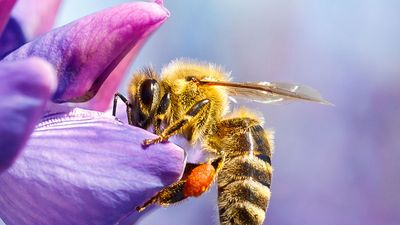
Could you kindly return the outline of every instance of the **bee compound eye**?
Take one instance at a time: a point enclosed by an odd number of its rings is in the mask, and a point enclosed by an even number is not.
[[[143,104],[147,106],[151,106],[153,102],[154,96],[154,94],[157,88],[157,81],[153,79],[147,79],[141,84],[140,89],[140,98]]]

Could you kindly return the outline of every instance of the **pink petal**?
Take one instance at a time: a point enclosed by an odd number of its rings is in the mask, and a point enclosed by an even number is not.
[[[105,81],[95,96],[90,100],[86,102],[77,104],[78,107],[95,110],[100,111],[105,111],[110,108],[110,103],[119,86],[131,63],[136,56],[142,44],[138,44],[129,52],[125,58],[123,58],[116,68],[112,71],[110,75]]]
[[[13,7],[16,1],[17,0],[0,0],[0,37],[5,25],[6,25],[10,15],[11,10]]]
[[[84,103],[80,103],[76,106],[83,108],[101,111],[106,111],[110,106],[110,102],[112,101],[113,97],[119,86],[124,76],[132,62],[135,58],[143,44],[144,43],[140,43],[132,49],[112,72],[107,80],[103,84],[100,88],[98,92],[92,99]],[[163,0],[156,0],[154,2],[163,7]]]
[[[156,28],[160,26],[168,16],[168,12],[161,6],[155,3],[137,2],[132,3],[127,3],[86,17],[57,29],[23,46],[3,59],[10,61],[28,57],[33,55],[43,57],[53,64],[56,69],[59,80],[58,88],[54,96],[53,101],[58,102],[64,102],[68,101],[77,102],[83,102],[92,98],[98,91],[101,86],[118,64],[128,53],[133,47],[137,53],[140,46]],[[120,82],[123,76],[119,75],[111,79],[116,79],[116,83]],[[108,93],[112,95],[115,91],[110,89]]]

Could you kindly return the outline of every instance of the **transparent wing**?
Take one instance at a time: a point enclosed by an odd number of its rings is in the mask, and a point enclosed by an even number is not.
[[[200,81],[201,84],[206,85],[224,86],[228,92],[229,95],[235,98],[236,97],[245,98],[250,100],[259,102],[264,103],[272,103],[297,100],[304,100],[316,102],[324,104],[333,105],[323,98],[319,92],[312,88],[303,85],[288,83],[270,82],[248,83],[223,82],[219,81],[208,81]]]

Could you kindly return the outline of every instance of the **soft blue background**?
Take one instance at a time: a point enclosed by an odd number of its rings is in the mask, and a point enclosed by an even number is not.
[[[165,5],[171,12],[171,17],[145,46],[131,70],[152,63],[157,69],[176,57],[188,57],[217,63],[225,66],[237,81],[290,81],[309,85],[317,89],[336,106],[332,107],[302,102],[279,106],[254,104],[249,106],[265,115],[265,126],[276,130],[276,147],[273,159],[274,173],[271,203],[265,224],[290,225],[394,225],[400,222],[400,84],[400,2],[385,0],[312,1],[266,0],[241,1],[223,0],[194,0],[190,1],[166,1]],[[211,191],[200,198],[191,200],[170,208],[157,210],[138,224],[143,225],[157,224],[198,225],[216,224],[216,191]],[[61,25],[87,14],[124,1],[70,1],[64,2],[56,24]]]

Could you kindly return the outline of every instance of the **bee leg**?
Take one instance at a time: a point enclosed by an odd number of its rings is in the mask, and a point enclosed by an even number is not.
[[[192,106],[181,119],[172,124],[164,129],[162,133],[160,134],[158,138],[152,139],[146,139],[143,144],[145,145],[145,146],[162,142],[168,140],[168,138],[172,136],[177,133],[180,129],[189,124],[190,121],[197,115],[201,112],[204,112],[204,108],[209,105],[210,101],[209,99],[203,99]]]
[[[225,159],[225,155],[221,155],[213,160],[203,164],[199,164],[187,163],[182,178],[178,182],[174,183],[158,192],[158,193],[145,203],[141,206],[136,207],[136,210],[140,212],[144,210],[148,206],[152,204],[158,204],[163,206],[167,206],[171,204],[176,203],[185,199],[193,196],[197,197],[208,190],[219,171],[221,169]],[[211,173],[207,170],[207,166],[211,166],[213,169]],[[208,176],[207,179],[203,180],[204,176]]]
[[[161,123],[164,119],[166,113],[170,105],[170,94],[168,91],[162,98],[156,112],[154,124],[154,133],[158,135],[159,134],[161,133],[160,127],[161,125]]]
[[[142,212],[147,207],[152,204],[158,204],[164,206],[166,206],[173,203],[178,202],[187,198],[187,197],[183,195],[183,191],[185,183],[185,181],[179,181],[163,189],[150,199],[141,206],[136,207],[137,212]]]
[[[126,97],[121,94],[117,92],[114,96],[113,107],[112,114],[115,118],[116,114],[117,104],[118,97],[119,98],[126,104],[126,110],[128,121],[129,124],[132,125],[132,120],[130,114],[131,116],[131,109],[132,111],[131,105],[129,101]]]

